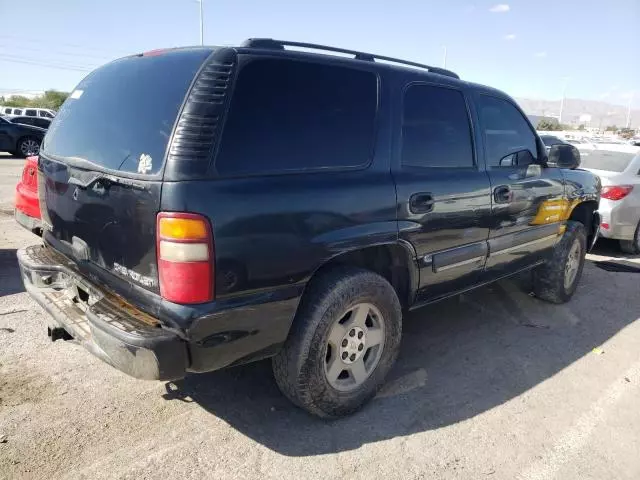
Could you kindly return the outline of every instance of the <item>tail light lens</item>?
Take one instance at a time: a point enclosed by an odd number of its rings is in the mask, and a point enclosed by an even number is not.
[[[26,158],[25,165],[23,169],[22,180],[22,185],[33,186],[37,186],[37,172],[38,156],[31,156]]]
[[[157,215],[157,252],[160,293],[162,297],[172,302],[186,304],[205,303],[214,299],[214,263],[213,236],[208,220],[201,215],[186,213],[162,212]]]
[[[620,200],[627,196],[633,189],[633,185],[622,185],[620,186],[607,186],[603,187],[601,193],[601,197],[604,198],[615,201]]]

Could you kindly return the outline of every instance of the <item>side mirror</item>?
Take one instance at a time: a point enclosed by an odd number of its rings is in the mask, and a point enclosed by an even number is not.
[[[575,146],[568,144],[557,144],[550,147],[548,154],[548,163],[560,168],[574,169],[579,167],[581,160],[579,151]]]

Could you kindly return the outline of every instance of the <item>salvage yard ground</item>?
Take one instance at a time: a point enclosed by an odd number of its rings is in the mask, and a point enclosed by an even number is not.
[[[427,478],[512,479],[639,479],[640,469],[640,258],[623,257],[611,243],[600,244],[588,259],[578,292],[570,304],[554,307],[526,294],[527,278],[496,284],[414,313],[405,319],[402,351],[386,387],[365,409],[350,418],[329,422],[316,419],[293,407],[277,390],[267,361],[169,383],[137,381],[116,371],[72,343],[48,341],[46,333],[46,314],[24,292],[16,263],[15,250],[39,239],[17,226],[12,217],[13,190],[22,170],[22,160],[0,155],[0,479],[201,478],[230,479],[276,478],[315,479]]]

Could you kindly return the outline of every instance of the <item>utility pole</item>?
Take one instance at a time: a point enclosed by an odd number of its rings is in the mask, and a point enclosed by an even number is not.
[[[447,47],[445,44],[443,47],[443,68],[446,68],[447,58]]]
[[[629,95],[628,107],[627,112],[626,123],[626,127],[627,129],[630,128],[630,124],[631,108],[634,92],[631,92]]]
[[[563,88],[559,114],[559,124],[562,124],[562,118],[566,93],[567,86],[569,81],[569,77],[565,77],[564,80],[564,84]]]
[[[204,40],[203,38],[204,34],[203,15],[203,0],[198,0],[199,4],[200,24],[200,45],[203,46],[204,44]]]

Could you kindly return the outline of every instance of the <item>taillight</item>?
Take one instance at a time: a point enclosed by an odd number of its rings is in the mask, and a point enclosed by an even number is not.
[[[160,293],[162,297],[172,302],[185,304],[204,303],[214,299],[214,264],[213,237],[209,223],[206,218],[200,215],[188,213],[160,212],[157,217],[157,252]]]
[[[38,156],[31,156],[26,158],[25,165],[23,171],[22,180],[22,184],[31,186],[36,185],[37,181],[37,172]]]
[[[604,198],[615,201],[620,200],[625,197],[633,190],[633,186],[629,185],[623,185],[619,186],[607,186],[603,187],[601,193],[601,197]]]

